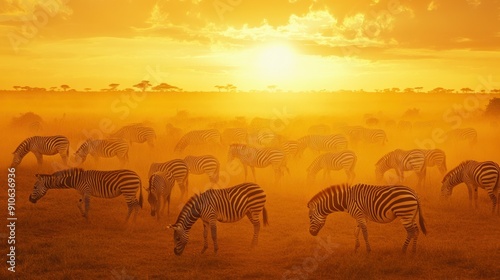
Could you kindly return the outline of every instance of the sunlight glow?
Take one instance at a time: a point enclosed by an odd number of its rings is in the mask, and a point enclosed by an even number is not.
[[[254,63],[256,64],[255,74],[259,76],[264,80],[282,80],[292,78],[295,72],[295,68],[297,63],[297,55],[293,49],[293,48],[285,44],[269,44],[271,45],[266,45],[258,49],[256,59]]]

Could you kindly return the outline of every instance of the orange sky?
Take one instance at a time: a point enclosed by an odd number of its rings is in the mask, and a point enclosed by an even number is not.
[[[243,90],[262,90],[273,83],[283,90],[360,89],[371,90],[392,87],[423,87],[426,91],[438,86],[448,88],[500,88],[500,0],[336,0],[136,0],[0,0],[0,55],[0,89],[11,89],[13,85],[47,87],[67,84],[79,90],[88,87],[97,90],[108,87],[109,83],[119,83],[122,90],[144,79],[150,80],[153,85],[164,82],[189,90],[215,90],[214,85],[234,84]]]

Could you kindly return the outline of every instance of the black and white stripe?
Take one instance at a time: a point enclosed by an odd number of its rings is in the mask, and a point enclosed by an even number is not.
[[[347,150],[336,153],[326,153],[319,156],[311,163],[307,170],[308,174],[308,182],[312,184],[318,172],[323,169],[325,176],[329,174],[330,170],[340,170],[344,169],[346,173],[347,177],[347,182],[352,183],[354,179],[355,175],[354,169],[357,161],[357,157],[355,153],[351,151]]]
[[[448,131],[445,135],[446,137],[446,141],[450,142],[455,145],[461,142],[466,142],[471,146],[475,145],[476,144],[478,140],[477,139],[478,137],[476,129],[472,128],[459,128]]]
[[[146,126],[142,124],[131,124],[121,128],[114,133],[110,135],[110,138],[121,138],[129,141],[131,145],[134,142],[139,143],[143,143],[147,142],[150,147],[153,148],[156,140],[156,133],[153,128]]]
[[[355,245],[355,250],[359,249],[359,232],[361,229],[366,245],[367,252],[371,251],[370,245],[368,241],[367,220],[373,221],[379,223],[388,223],[399,217],[407,232],[407,236],[402,248],[405,253],[409,244],[413,238],[413,243],[412,252],[416,251],[417,240],[419,233],[419,226],[423,233],[426,234],[426,230],[419,200],[417,194],[410,188],[403,186],[377,186],[362,184],[358,184],[353,186],[343,185],[335,185],[321,191],[312,198],[307,205],[309,209],[310,226],[309,230],[312,235],[316,236],[324,225],[328,215],[334,212],[348,212],[357,222],[357,227],[355,233],[356,242]],[[418,216],[418,227],[417,224],[417,214]]]
[[[185,156],[184,161],[187,165],[190,173],[195,174],[207,174],[211,183],[213,184],[217,184],[219,180],[219,174],[220,164],[218,160],[214,156],[210,155],[204,155],[200,156]]]
[[[443,176],[446,174],[447,170],[446,159],[446,155],[444,151],[440,149],[431,149],[427,150],[420,150],[424,153],[425,157],[425,162],[426,168],[437,166],[440,172]]]
[[[299,138],[298,140],[301,150],[301,154],[305,148],[309,148],[312,150],[319,152],[325,151],[330,152],[336,152],[341,151],[347,149],[348,145],[348,140],[344,135],[340,134],[334,134],[330,135],[309,135]]]
[[[247,144],[248,138],[248,133],[246,128],[228,128],[224,130],[223,131],[221,137],[221,142],[225,145],[230,146],[228,145],[236,143],[239,144]]]
[[[89,154],[97,161],[99,157],[108,158],[117,157],[123,166],[128,162],[128,158],[129,144],[125,140],[121,139],[87,139],[77,150],[75,153],[75,157],[76,161],[80,164],[84,162]]]
[[[208,248],[208,229],[210,228],[212,237],[214,244],[214,251],[218,252],[217,233],[216,222],[230,223],[238,221],[246,215],[254,227],[254,232],[252,242],[252,246],[257,245],[260,228],[260,213],[262,212],[264,225],[268,225],[267,212],[265,207],[266,195],[260,186],[252,183],[243,183],[230,188],[220,189],[210,189],[199,195],[195,194],[185,205],[181,211],[175,224],[168,226],[174,230],[174,241],[175,247],[173,252],[177,255],[181,255],[188,241],[190,229],[199,218],[203,221],[204,229],[204,245],[202,253]]]
[[[179,159],[176,159],[161,163],[152,163],[148,173],[148,177],[151,177],[155,172],[160,171],[172,173],[173,177],[176,181],[180,189],[182,197],[186,197],[188,190],[188,180],[189,170],[187,165],[183,160]]]
[[[280,149],[272,148],[262,148],[260,149],[246,145],[242,144],[232,144],[229,149],[228,156],[228,162],[230,162],[236,158],[240,160],[244,167],[245,177],[245,181],[247,177],[247,166],[250,166],[255,182],[256,180],[255,171],[255,167],[260,168],[265,168],[272,164],[275,174],[275,181],[278,183],[283,175],[284,171],[283,172],[282,167],[288,171],[286,164],[286,157],[284,153]]]
[[[123,195],[128,206],[128,214],[126,220],[128,220],[133,210],[136,209],[134,219],[142,205],[142,191],[140,177],[133,171],[124,169],[120,170],[106,171],[86,170],[74,168],[56,172],[50,175],[46,174],[37,174],[33,191],[29,199],[32,203],[36,203],[39,199],[43,197],[49,189],[63,189],[72,188],[78,191],[82,197],[79,202],[78,206],[83,216],[87,219],[90,201],[90,197],[113,198]],[[137,191],[140,191],[139,199],[136,198]],[[86,203],[82,209],[82,202]]]
[[[492,212],[494,213],[500,193],[500,181],[499,177],[500,171],[498,164],[492,161],[488,161],[480,162],[472,160],[468,160],[461,163],[446,174],[443,179],[441,191],[443,196],[447,197],[451,196],[452,191],[455,186],[461,183],[465,183],[468,189],[469,200],[469,204],[472,205],[472,193],[474,190],[474,195],[475,207],[478,208],[478,188],[484,188],[492,201]],[[497,210],[497,213],[500,213],[500,205]]]
[[[221,136],[218,130],[214,129],[209,129],[207,130],[194,130],[187,133],[183,136],[181,138],[177,144],[174,149],[175,152],[182,152],[187,146],[194,145],[198,145],[215,144],[221,147]]]
[[[151,217],[156,215],[158,220],[160,219],[160,213],[164,211],[166,204],[168,205],[167,210],[169,215],[170,200],[172,188],[173,188],[175,183],[175,179],[171,172],[158,171],[152,174],[149,179],[149,186],[147,190],[148,192],[148,201],[151,207]]]
[[[421,186],[425,177],[425,155],[423,151],[417,149],[409,150],[405,150],[397,149],[393,151],[388,153],[379,159],[379,160],[376,164],[376,168],[375,173],[377,182],[382,182],[383,176],[385,172],[391,169],[395,170],[399,180],[399,183],[402,183],[404,179],[404,171],[414,171],[418,178],[418,182],[417,186]]]
[[[69,140],[64,136],[58,135],[56,136],[36,136],[30,137],[22,141],[13,153],[14,157],[12,162],[11,167],[15,168],[19,165],[24,157],[27,153],[32,152],[36,157],[39,168],[43,162],[43,155],[52,155],[59,154],[66,166],[69,153]]]

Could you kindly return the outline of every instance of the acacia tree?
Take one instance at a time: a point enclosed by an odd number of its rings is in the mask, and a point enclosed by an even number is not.
[[[418,92],[421,92],[423,89],[424,88],[420,86],[418,87],[413,88]]]
[[[71,87],[68,85],[64,84],[60,86],[64,91],[66,91]]]
[[[112,83],[113,84],[109,84],[110,89],[108,90],[111,91],[116,91],[118,87],[120,84]]]
[[[468,93],[473,91],[473,90],[467,87],[468,88],[463,88],[460,90],[464,93]]]
[[[225,88],[225,86],[219,85],[214,86],[217,88],[220,93],[221,91],[221,90]]]
[[[235,92],[237,88],[237,87],[232,84],[227,84],[225,87],[228,93],[229,92]]]
[[[148,87],[151,87],[151,85],[149,81],[145,80],[144,80],[139,83],[135,85],[132,86],[140,89],[144,92]]]

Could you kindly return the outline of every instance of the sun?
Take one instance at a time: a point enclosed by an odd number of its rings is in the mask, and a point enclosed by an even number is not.
[[[271,82],[293,78],[292,77],[294,73],[297,61],[297,55],[292,47],[286,44],[276,43],[262,46],[257,50],[257,55],[255,61],[255,69],[260,77]]]

